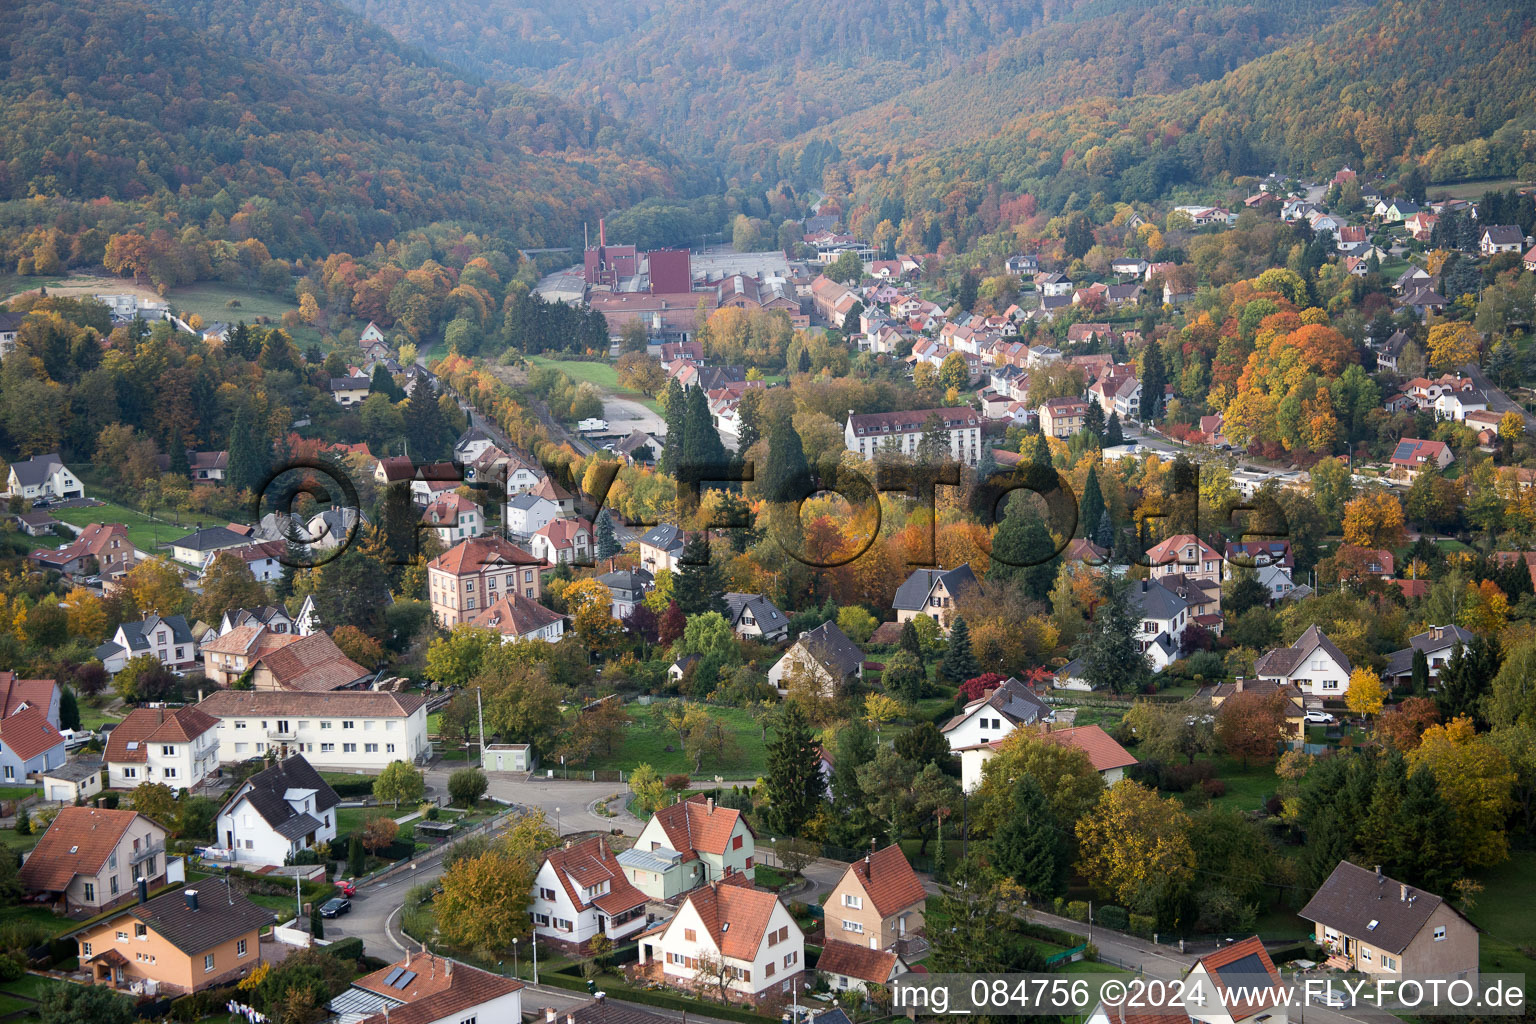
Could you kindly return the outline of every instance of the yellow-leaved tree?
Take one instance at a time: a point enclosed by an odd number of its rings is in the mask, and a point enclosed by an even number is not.
[[[1361,495],[1346,503],[1344,511],[1343,532],[1345,544],[1371,549],[1394,548],[1401,544],[1404,537],[1405,519],[1401,503],[1396,496],[1385,490]]]
[[[1419,746],[1406,754],[1410,772],[1424,766],[1434,775],[1439,791],[1455,816],[1463,860],[1471,867],[1485,867],[1499,863],[1508,858],[1508,841],[1504,827],[1513,804],[1512,791],[1516,778],[1505,755],[1487,735],[1477,736],[1471,717],[1459,716],[1447,723],[1429,725],[1421,736]]]
[[[1354,669],[1350,676],[1346,696],[1346,706],[1355,714],[1365,716],[1374,716],[1381,712],[1384,701],[1384,691],[1381,678],[1371,669],[1362,666]]]
[[[1160,797],[1157,792],[1133,780],[1123,780],[1106,792],[1075,828],[1080,847],[1078,870],[1097,890],[1123,903],[1130,903],[1152,882],[1176,889],[1189,884],[1194,878],[1195,856],[1189,836],[1190,818],[1178,799]]]
[[[1472,324],[1462,321],[1437,324],[1429,332],[1426,342],[1429,358],[1433,367],[1443,372],[1451,372],[1466,364],[1477,361],[1480,345],[1480,337]]]

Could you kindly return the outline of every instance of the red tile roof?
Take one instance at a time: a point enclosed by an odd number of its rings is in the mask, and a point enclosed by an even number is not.
[[[713,882],[690,893],[685,903],[693,906],[716,947],[723,956],[741,960],[754,960],[763,940],[774,910],[779,904],[775,893],[739,884]]]
[[[1054,729],[1048,727],[1047,731],[1039,734],[1041,739],[1075,747],[1086,752],[1097,771],[1102,772],[1117,768],[1127,767],[1138,763],[1136,759],[1098,725],[1089,725]]]
[[[136,811],[67,806],[61,809],[20,870],[20,879],[26,890],[56,892],[63,891],[77,874],[97,874],[126,832],[141,817]]]
[[[612,916],[645,904],[648,898],[631,884],[603,837],[598,835],[568,846],[548,851],[545,858],[554,869],[567,895],[578,911],[593,906]],[[609,891],[588,902],[582,896],[578,888],[588,888],[609,881]]]
[[[56,686],[55,681],[50,679],[17,679],[13,671],[0,672],[0,716],[7,717],[17,712],[24,705],[41,708],[46,712],[51,706]]]
[[[831,940],[826,942],[816,966],[817,971],[853,978],[873,984],[885,985],[896,972],[898,957],[893,953],[837,940]]]
[[[147,761],[148,746],[153,743],[185,743],[218,726],[217,720],[196,706],[189,705],[178,709],[152,708],[136,708],[110,734],[105,752],[105,760],[110,763],[126,762],[131,763]]]
[[[341,689],[369,675],[371,671],[348,658],[326,633],[318,631],[262,654],[258,660],[272,675],[279,686],[286,690],[317,692]]]
[[[530,599],[512,592],[502,597],[471,620],[471,625],[497,630],[505,635],[521,637],[561,620],[562,616]]]
[[[853,875],[882,917],[888,917],[926,900],[926,893],[899,846],[893,844],[881,850],[876,851],[850,864],[847,871]]]
[[[720,856],[725,854],[737,822],[741,820],[740,811],[715,805],[702,794],[695,794],[688,799],[655,812],[655,819],[665,832],[673,849],[683,853],[699,852]]]
[[[421,709],[428,702],[425,695],[366,691],[305,692],[281,691],[248,691],[220,690],[209,695],[197,707],[217,718],[253,717],[262,715],[279,716],[351,716],[359,718],[406,718]]]
[[[456,576],[473,575],[488,567],[500,565],[543,566],[543,562],[525,550],[501,537],[487,536],[464,540],[428,563],[428,568],[444,571]]]
[[[64,739],[58,730],[49,722],[45,706],[30,706],[0,720],[0,744],[9,750],[21,761],[25,762],[63,743]]]
[[[393,1006],[388,1014],[378,1013],[364,1019],[358,1024],[424,1024],[457,1016],[523,988],[524,983],[430,954],[408,953],[404,959],[353,982],[354,987],[387,996],[390,1000],[403,1000],[405,1005]],[[404,989],[386,985],[384,980],[397,970],[412,972],[414,976]]]
[[[1275,1005],[1277,1001],[1270,993],[1263,990],[1265,982],[1258,980],[1256,972],[1244,971],[1224,980],[1221,969],[1249,957],[1255,957],[1272,984],[1278,989],[1280,976],[1258,936],[1251,936],[1200,958],[1196,963],[1212,974],[1223,1002],[1235,1021],[1241,1021]],[[1240,1001],[1233,1001],[1232,989],[1240,990],[1248,997]]]

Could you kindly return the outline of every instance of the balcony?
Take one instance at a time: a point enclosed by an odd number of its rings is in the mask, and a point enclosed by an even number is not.
[[[165,853],[165,845],[163,841],[157,841],[134,852],[130,858],[130,866],[136,866],[151,857]]]
[[[289,728],[287,729],[269,729],[266,734],[269,741],[282,742],[293,742],[297,740],[297,729]]]

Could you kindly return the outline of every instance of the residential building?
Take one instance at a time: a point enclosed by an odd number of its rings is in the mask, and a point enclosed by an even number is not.
[[[805,966],[804,934],[774,893],[727,881],[713,883],[690,892],[674,917],[640,936],[638,969],[643,975],[673,986],[716,996],[723,994],[732,1001],[762,1002],[771,995],[788,994],[802,989]]]
[[[152,655],[171,671],[181,672],[196,666],[198,659],[198,645],[184,616],[178,615],[163,618],[152,613],[138,622],[125,622],[120,624],[112,639],[97,648],[94,654],[113,675],[122,669],[131,658]]]
[[[1486,225],[1479,236],[1479,252],[1486,257],[1505,252],[1519,253],[1524,249],[1525,237],[1519,226],[1503,225]]]
[[[1065,275],[1053,272],[1042,275],[1036,275],[1034,281],[1036,288],[1043,296],[1054,297],[1066,297],[1072,295],[1073,287],[1069,279]]]
[[[1438,472],[1454,461],[1454,456],[1448,445],[1440,441],[1404,438],[1398,442],[1390,461],[1390,478],[1398,482],[1409,482],[1422,469],[1427,468]]]
[[[83,484],[62,462],[58,453],[50,453],[11,463],[9,467],[5,497],[33,500],[47,499],[54,500],[84,497]]]
[[[102,791],[103,761],[83,755],[81,759],[62,762],[57,766],[39,774],[39,781],[45,799],[62,804],[84,803]]]
[[[283,758],[301,752],[309,763],[323,770],[339,769],[378,772],[395,760],[414,762],[430,757],[431,749],[427,736],[425,696],[371,691],[299,692],[221,691],[210,694],[195,707],[218,720],[219,759],[223,762],[240,762],[272,752]]]
[[[133,897],[135,879],[143,878],[152,886],[164,883],[166,872],[166,829],[133,810],[67,806],[61,809],[19,870],[19,880],[25,891],[46,894],[65,905],[66,912],[95,914]]]
[[[1293,645],[1267,651],[1255,662],[1255,671],[1261,680],[1295,684],[1303,693],[1328,698],[1341,699],[1347,690],[1352,667],[1347,657],[1315,624],[1308,627]]]
[[[514,537],[527,538],[552,521],[560,517],[560,510],[557,504],[528,491],[520,494],[508,501],[505,506],[505,522],[508,533]]]
[[[1440,896],[1391,879],[1377,867],[1373,870],[1342,860],[1298,915],[1313,924],[1315,940],[1329,953],[1329,966],[1375,975],[1386,974],[1409,978],[1477,978],[1479,967],[1479,930]]]
[[[727,619],[736,634],[744,639],[754,638],[775,642],[786,639],[788,631],[788,617],[762,594],[750,594],[729,592],[724,595],[727,607]]]
[[[250,662],[252,684],[256,691],[298,691],[315,692],[357,689],[367,684],[375,675],[375,671],[351,661],[326,632],[318,631],[259,652]]]
[[[1221,947],[1197,960],[1184,979],[1186,991],[1195,993],[1191,998],[1183,1000],[1184,1011],[1174,1010],[1175,1014],[1186,1013],[1190,1021],[1200,1024],[1238,1024],[1250,1020],[1257,1024],[1286,1024],[1288,1017],[1287,1001],[1281,995],[1281,978],[1259,937],[1250,937]]]
[[[295,617],[289,615],[282,605],[264,605],[247,608],[228,609],[222,616],[217,631],[218,635],[222,636],[241,626],[252,625],[262,625],[270,634],[283,635],[302,635],[297,625]]]
[[[870,988],[887,986],[902,974],[908,973],[911,969],[904,959],[896,953],[850,942],[830,939],[825,942],[816,966],[817,973],[825,977],[828,987],[835,992],[856,991],[867,992]]]
[[[621,621],[627,619],[638,605],[643,602],[646,592],[652,588],[654,581],[652,574],[644,569],[611,571],[595,578],[608,588],[612,597],[611,616]]]
[[[1472,632],[1456,624],[1437,625],[1411,637],[1407,648],[1391,653],[1382,676],[1391,682],[1399,685],[1411,682],[1414,657],[1417,652],[1422,652],[1425,656],[1429,682],[1433,686],[1440,672],[1457,648],[1469,645],[1475,636]]]
[[[899,846],[894,844],[877,851],[872,844],[870,852],[849,864],[825,901],[825,936],[829,941],[839,941],[875,950],[894,950],[904,940],[922,933],[927,894]]]
[[[516,593],[505,594],[489,607],[469,621],[472,625],[497,631],[501,634],[503,642],[541,640],[552,643],[557,642],[564,634],[564,616]]]
[[[1084,751],[1107,786],[1123,779],[1125,770],[1139,762],[1098,725],[1056,727],[1048,722],[1021,733],[1039,741],[1065,744]],[[1005,737],[958,750],[961,760],[961,784],[964,792],[973,792],[983,782],[985,765],[1011,737]],[[1069,671],[1071,665],[1061,671]]]
[[[552,565],[561,563],[580,564],[591,564],[594,545],[591,528],[585,520],[574,518],[563,518],[551,521],[535,532],[529,539],[529,551],[537,558]]]
[[[833,621],[829,621],[814,630],[803,632],[785,654],[768,672],[768,681],[783,693],[788,693],[792,682],[802,676],[820,693],[836,696],[854,678],[862,679],[863,667],[862,653]]]
[[[845,428],[845,445],[868,461],[884,450],[892,449],[908,455],[916,455],[931,417],[935,417],[948,438],[950,457],[972,467],[980,457],[983,419],[981,414],[969,408],[961,407],[860,414],[850,411]]]
[[[1134,584],[1130,593],[1131,604],[1138,618],[1136,638],[1153,672],[1160,672],[1181,656],[1183,635],[1192,620],[1188,603],[1180,596],[1156,580],[1141,580]]]
[[[536,599],[541,595],[541,572],[545,564],[522,548],[500,537],[486,536],[463,541],[428,563],[429,598],[435,621],[446,630],[467,621],[509,592]]]
[[[1444,421],[1465,422],[1471,414],[1488,411],[1488,403],[1486,394],[1476,390],[1458,390],[1442,394],[1435,400],[1434,411],[1436,420]]]
[[[619,861],[631,883],[652,899],[665,900],[710,882],[741,875],[749,881],[755,877],[755,834],[739,810],[716,805],[713,799],[696,793],[687,799],[658,810],[644,826],[632,849],[619,855]]]
[[[345,407],[360,405],[370,394],[371,380],[366,376],[330,378],[329,388],[336,403]]]
[[[903,624],[919,615],[926,615],[938,623],[947,634],[956,602],[980,592],[980,585],[968,563],[947,570],[931,569],[916,569],[900,586],[893,597],[892,606],[897,616],[897,622]]]
[[[108,771],[108,785],[115,789],[132,789],[146,782],[161,783],[175,789],[193,789],[219,770],[217,721],[193,704],[176,709],[141,707],[134,709],[109,734],[104,756]]]
[[[1011,678],[966,704],[963,710],[942,727],[941,731],[948,741],[952,751],[1006,737],[1019,727],[1052,720],[1055,714],[1030,688],[1015,677]]]
[[[446,549],[460,541],[479,536],[484,532],[484,519],[481,506],[454,492],[447,492],[430,503],[423,512],[422,521],[434,528],[439,540]]]
[[[0,361],[15,352],[17,345],[18,332],[26,317],[24,313],[16,312],[0,311]]]
[[[598,835],[548,851],[535,877],[530,909],[535,935],[570,950],[583,950],[600,935],[617,944],[635,935],[647,925],[646,895],[631,885],[616,856],[608,849],[606,837]]]
[[[640,566],[653,577],[663,569],[676,573],[688,536],[677,526],[663,523],[653,527],[639,538]]]
[[[222,884],[208,881],[204,890],[189,887],[171,890],[149,899],[141,887],[139,902],[110,917],[88,924],[71,934],[78,941],[80,966],[89,972],[92,984],[154,995],[182,994],[231,985],[250,974],[262,961],[260,931],[276,922],[274,912],[255,903],[226,879]]]
[[[292,855],[336,839],[338,797],[332,788],[302,756],[293,755],[249,777],[225,800],[216,817],[215,845],[225,851],[229,862],[242,867],[279,866],[289,862]]]
[[[200,529],[170,542],[172,558],[181,563],[199,568],[203,567],[220,551],[248,546],[253,542],[249,535],[235,531],[223,526],[214,526]]]
[[[574,496],[552,478],[546,475],[533,486],[530,493],[553,503],[557,506],[560,516],[565,517],[575,516],[576,512]]]
[[[54,721],[49,720],[49,702],[45,699],[36,704],[20,701],[6,700],[0,719],[0,785],[17,786],[63,764],[66,759],[65,741],[56,724],[57,712],[55,706]],[[48,684],[50,690],[55,689],[51,680],[23,681]],[[5,685],[5,679],[0,677],[0,688]],[[2,677],[10,677],[12,673],[4,673]]]
[[[297,639],[296,635],[288,632],[277,633],[274,628],[253,621],[232,628],[200,644],[204,674],[214,684],[223,688],[233,687],[261,655]],[[225,623],[230,620],[226,614]]]
[[[1322,711],[1323,704],[1320,697],[1305,694],[1292,683],[1278,683],[1272,679],[1249,679],[1239,676],[1234,681],[1204,686],[1197,691],[1196,698],[1208,701],[1212,711],[1217,711],[1225,701],[1239,694],[1256,693],[1266,696],[1277,694],[1284,698],[1282,705],[1285,720],[1280,729],[1282,738],[1297,743],[1305,742],[1307,724],[1305,718],[1306,711]]]
[[[1220,582],[1223,570],[1222,557],[1212,546],[1193,534],[1179,534],[1166,539],[1147,551],[1146,563],[1151,566],[1150,572],[1152,579],[1177,574]]]
[[[462,1024],[521,1022],[524,983],[431,953],[406,952],[403,959],[353,981],[350,987],[331,1000],[328,1007],[335,1020],[347,1024]]]
[[[1085,400],[1077,398],[1053,398],[1041,404],[1038,413],[1042,433],[1047,436],[1065,439],[1085,428],[1088,404]]]
[[[138,554],[129,539],[126,524],[97,524],[88,525],[69,543],[57,549],[40,549],[31,553],[28,558],[43,568],[56,570],[67,575],[99,575],[106,579],[121,576],[138,563]]]

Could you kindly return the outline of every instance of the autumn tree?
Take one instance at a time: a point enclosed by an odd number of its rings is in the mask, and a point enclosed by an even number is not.
[[[1384,688],[1380,675],[1368,668],[1362,666],[1354,669],[1349,678],[1345,704],[1352,713],[1369,718],[1380,713],[1384,703]]]
[[[1406,753],[1416,747],[1424,730],[1439,721],[1439,712],[1433,701],[1423,696],[1411,696],[1381,712],[1376,720],[1376,733],[1383,743],[1395,750]]]
[[[122,584],[140,613],[153,613],[163,616],[169,616],[181,612],[189,596],[183,585],[182,575],[166,558],[152,557],[140,562],[125,574]]]
[[[1455,372],[1468,363],[1477,363],[1481,340],[1473,325],[1465,321],[1450,321],[1431,327],[1426,342],[1428,358],[1433,367],[1442,372]]]
[[[437,919],[444,938],[457,945],[494,956],[511,948],[514,939],[527,940],[531,928],[527,905],[537,866],[527,858],[514,855],[499,845],[477,856],[462,859],[453,864],[442,876],[441,891],[434,901]]]
[[[396,760],[387,765],[375,781],[373,787],[373,796],[381,802],[389,801],[397,808],[402,801],[409,803],[420,799],[425,794],[425,780],[422,772],[407,762]]]
[[[357,627],[344,625],[336,628],[332,634],[332,639],[345,656],[365,668],[374,669],[384,662],[384,653],[381,643]]]
[[[229,610],[264,605],[268,599],[266,589],[256,580],[243,560],[231,552],[225,551],[216,554],[204,572],[199,584],[202,591],[191,610],[192,617],[215,623]]]
[[[1104,782],[1085,751],[1067,744],[1057,743],[1024,729],[1017,729],[1000,744],[994,756],[984,763],[981,783],[974,795],[972,814],[975,828],[989,835],[1001,827],[1011,809],[1014,783],[1025,774],[1032,775],[1047,793],[1050,812],[1058,827],[1069,832],[1104,792]]]
[[[1443,724],[1430,725],[1421,735],[1419,746],[1406,755],[1411,771],[1424,767],[1434,776],[1440,792],[1454,813],[1466,863],[1474,867],[1488,867],[1508,858],[1508,839],[1503,828],[1513,804],[1511,793],[1516,778],[1503,752],[1485,735],[1476,735],[1471,718],[1462,716]]]
[[[1166,910],[1193,881],[1196,864],[1189,836],[1190,818],[1178,799],[1160,797],[1155,791],[1132,780],[1122,780],[1106,792],[1075,828],[1080,850],[1077,870],[1100,892],[1124,903],[1164,912],[1157,916],[1166,918]]]
[[[380,814],[368,819],[363,826],[362,843],[369,853],[376,855],[394,842],[399,830],[398,824],[386,814]]]
[[[1136,736],[1142,756],[1160,760],[1184,759],[1192,765],[1198,755],[1212,751],[1216,744],[1212,725],[1203,715],[1193,714],[1183,705],[1142,700],[1134,703],[1122,721]]]
[[[1387,491],[1375,491],[1355,498],[1346,503],[1343,521],[1343,535],[1346,544],[1368,549],[1393,549],[1403,544],[1405,522],[1402,506],[1395,495]]]
[[[1245,769],[1250,760],[1271,761],[1277,756],[1279,743],[1285,724],[1287,698],[1278,692],[1266,694],[1253,691],[1245,691],[1234,694],[1223,701],[1216,713],[1215,734],[1222,747],[1229,755],[1239,757]]]

